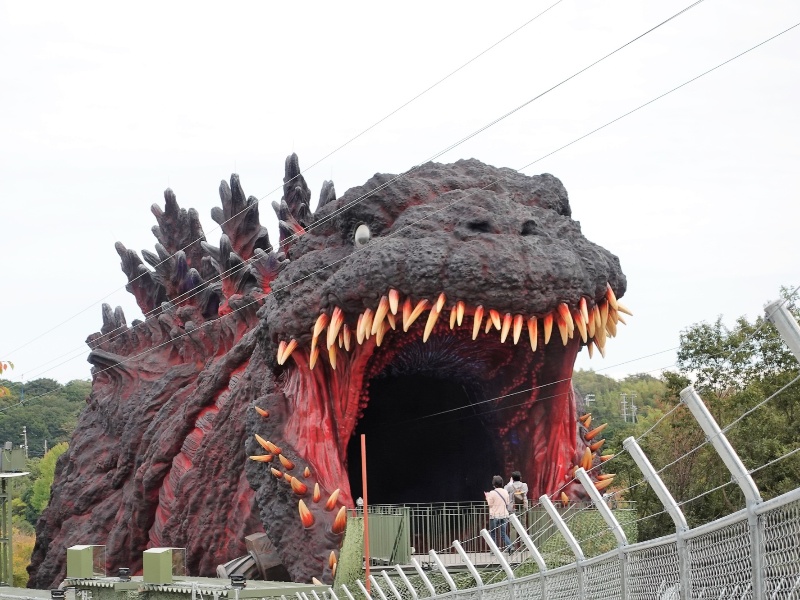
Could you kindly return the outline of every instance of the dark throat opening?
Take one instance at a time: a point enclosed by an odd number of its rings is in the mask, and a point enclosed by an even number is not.
[[[491,490],[491,476],[501,473],[502,464],[499,459],[489,424],[477,414],[485,407],[469,407],[475,396],[468,384],[416,375],[404,375],[377,378],[370,381],[370,400],[348,446],[348,474],[353,498],[362,497],[361,454],[361,434],[365,434],[367,462],[368,500],[370,504],[389,504],[484,501],[483,490]],[[443,414],[436,414],[451,409],[461,409]]]

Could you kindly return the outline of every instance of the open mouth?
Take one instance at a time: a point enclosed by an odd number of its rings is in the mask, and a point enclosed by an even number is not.
[[[276,360],[284,369],[278,381],[289,404],[283,438],[309,463],[320,486],[330,494],[339,489],[339,501],[350,506],[362,490],[360,434],[366,435],[369,493],[372,504],[479,500],[494,475],[520,470],[534,497],[559,489],[591,444],[582,442],[570,380],[575,357],[583,345],[604,351],[606,337],[615,335],[617,325],[629,311],[618,303],[609,285],[603,298],[579,298],[572,308],[564,302],[544,316],[513,314],[461,302],[449,303],[444,295],[431,299],[411,299],[391,289],[377,304],[352,318],[337,307],[319,316],[306,341],[280,341]]]

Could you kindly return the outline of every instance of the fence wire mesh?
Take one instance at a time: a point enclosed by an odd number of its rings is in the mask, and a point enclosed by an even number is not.
[[[691,539],[687,540],[693,597],[714,598],[724,597],[736,589],[740,594],[736,597],[745,600],[752,597],[752,591],[748,594],[743,593],[752,579],[751,540],[746,513],[740,521]]]
[[[673,539],[656,546],[634,551],[628,553],[627,576],[629,597],[641,600],[661,600],[661,595],[665,590],[673,589],[680,584],[679,560],[676,541]]]
[[[800,501],[795,501],[760,516],[763,527],[763,548],[765,580],[765,589],[768,593],[767,597],[781,600],[800,597]]]
[[[608,600],[621,598],[622,590],[622,572],[620,558],[618,555],[609,558],[598,563],[594,563],[584,568],[584,573],[585,587],[584,598],[588,600]]]

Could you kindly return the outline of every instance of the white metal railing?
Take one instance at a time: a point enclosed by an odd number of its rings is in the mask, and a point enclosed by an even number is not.
[[[491,581],[483,581],[480,571],[457,539],[451,545],[472,579],[458,587],[436,551],[430,550],[430,563],[439,573],[426,574],[417,561],[412,559],[417,575],[423,584],[422,593],[418,592],[400,567],[396,567],[403,585],[395,586],[384,571],[384,582],[371,577],[372,595],[360,581],[358,586],[366,599],[418,600],[424,598],[463,600],[609,600],[676,600],[685,599],[787,600],[800,598],[800,487],[768,501],[763,501],[753,479],[696,393],[691,386],[681,392],[681,399],[689,408],[744,495],[746,503],[745,509],[690,530],[680,508],[634,439],[626,438],[624,445],[674,522],[675,534],[630,545],[621,526],[583,470],[579,468],[577,475],[616,540],[616,548],[591,558],[585,558],[581,547],[547,496],[541,496],[540,503],[574,555],[573,563],[549,569],[522,523],[513,514],[510,519],[534,564],[533,573],[518,578],[501,550],[497,548],[485,528],[479,533],[501,570],[493,573]],[[788,346],[800,361],[800,328],[781,302],[766,306],[767,318],[775,323]],[[339,600],[332,588],[328,593],[333,600]],[[343,592],[352,600],[350,591],[341,586]]]

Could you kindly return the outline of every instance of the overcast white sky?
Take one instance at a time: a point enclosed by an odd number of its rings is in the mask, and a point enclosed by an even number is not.
[[[306,168],[551,5],[555,0],[493,3],[459,2],[347,3],[172,3],[0,2],[0,357],[17,363],[10,379],[49,377],[62,381],[91,377],[84,338],[101,327],[100,302],[123,306],[129,323],[142,315],[124,285],[114,241],[138,250],[153,247],[151,203],[163,204],[163,189],[172,186],[182,207],[198,209],[209,241],[216,244],[220,235],[209,215],[220,180],[238,171],[246,193],[264,199],[260,213],[275,241],[278,229],[269,202],[279,199],[285,156],[295,151]],[[672,366],[680,329],[721,314],[729,325],[740,315],[757,316],[783,285],[800,285],[797,253],[800,176],[800,27],[708,76],[525,170],[529,174],[550,172],[563,180],[585,235],[618,255],[630,286],[624,301],[636,314],[609,347],[606,359],[580,357],[577,365],[617,377]],[[688,6],[691,1],[565,0],[430,92],[304,174],[316,200],[323,180],[333,178],[339,195],[378,172],[404,172]],[[441,163],[472,157],[497,166],[519,168],[800,21],[800,4],[795,0],[708,0],[440,158]]]

